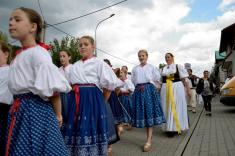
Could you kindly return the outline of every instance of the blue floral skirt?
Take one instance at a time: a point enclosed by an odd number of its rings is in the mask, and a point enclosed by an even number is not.
[[[132,115],[132,126],[139,128],[148,127],[152,127],[152,126],[161,124],[165,122],[165,119],[161,105],[160,99],[160,95],[156,88],[153,84],[149,83],[144,83],[146,84],[138,84],[135,88],[135,90],[132,97],[133,110]]]
[[[123,106],[124,107],[126,111],[123,110],[123,121],[124,123],[128,123],[131,124],[132,113],[133,109],[131,96],[129,95],[122,95],[120,96],[119,97],[120,101]]]
[[[123,122],[123,113],[124,113],[122,108],[119,102],[119,101],[118,97],[114,91],[112,91],[109,99],[108,102],[110,104],[111,110],[112,110],[115,121],[115,124],[119,124]]]
[[[8,127],[6,136],[6,140],[10,140],[9,149],[9,155],[14,156],[34,156],[38,155],[49,156],[53,155],[62,156],[68,156],[69,154],[65,144],[59,128],[58,121],[53,110],[51,103],[42,99],[38,96],[31,93],[23,94],[14,96],[16,102],[14,102],[11,108],[8,118]],[[15,123],[12,132],[11,129],[11,124]]]
[[[87,85],[75,85],[78,91],[72,91],[70,100],[68,102],[70,106],[68,112],[68,121],[63,130],[62,130],[66,145],[69,149],[72,156],[107,156],[108,138],[109,134],[108,134],[107,111],[106,105],[102,93],[97,86],[93,86]],[[75,102],[78,101],[80,102]]]

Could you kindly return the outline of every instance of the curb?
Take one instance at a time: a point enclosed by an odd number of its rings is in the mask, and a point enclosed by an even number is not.
[[[188,144],[195,130],[201,116],[203,112],[204,108],[203,106],[198,114],[200,115],[197,116],[195,120],[191,126],[191,127],[183,140],[178,147],[174,155],[175,156],[181,156],[183,155]]]

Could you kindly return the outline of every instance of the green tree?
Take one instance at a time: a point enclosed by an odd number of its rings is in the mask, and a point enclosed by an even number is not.
[[[16,45],[13,45],[9,44],[11,48],[11,58],[12,60],[15,56],[17,50],[21,49],[21,47]]]
[[[59,53],[59,52],[65,50],[63,51],[68,51],[71,55],[71,63],[73,63],[80,59],[81,57],[80,53],[79,52],[79,48],[78,50],[79,45],[78,40],[74,38],[66,36],[67,37],[62,38],[62,39],[60,42],[58,39],[54,39],[54,41],[52,42],[50,42],[51,48],[52,58],[55,65],[60,66]]]
[[[6,42],[7,44],[8,40],[7,34],[6,34],[1,31],[0,32],[0,40]]]
[[[165,63],[160,63],[159,65],[159,69],[163,69],[166,65]]]
[[[7,43],[11,51],[10,60],[9,58],[10,62],[15,56],[16,51],[20,49],[22,47],[8,43],[8,40],[8,38],[7,34],[3,32],[0,30],[0,40],[6,43]]]

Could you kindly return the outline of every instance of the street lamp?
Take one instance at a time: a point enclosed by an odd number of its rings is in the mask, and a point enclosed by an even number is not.
[[[111,14],[110,16],[98,22],[95,29],[95,46],[97,47],[97,41],[96,34],[98,26],[103,22],[108,19],[114,16],[116,14]],[[97,48],[95,50],[95,56],[97,56]]]

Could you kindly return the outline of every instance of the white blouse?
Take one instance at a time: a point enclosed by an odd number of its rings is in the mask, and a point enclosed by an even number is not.
[[[161,75],[164,76],[168,76],[168,75],[176,73],[176,64],[170,64],[172,65],[168,65],[163,68]],[[180,78],[184,78],[188,77],[188,73],[187,73],[186,69],[183,69],[185,68],[181,65],[177,64],[178,69]]]
[[[13,96],[9,90],[8,87],[9,71],[9,67],[7,64],[6,66],[0,67],[0,103],[8,104],[12,104],[13,100]]]
[[[105,88],[112,91],[116,88],[122,86],[123,84],[123,82],[117,78],[117,77],[110,66],[102,60],[99,59],[95,57],[93,57],[84,61],[82,60],[77,61],[73,66],[72,66],[70,74],[70,82],[73,84],[83,84],[92,83],[102,90],[102,88]]]
[[[143,66],[139,65],[135,66],[132,71],[132,76],[131,74],[132,81],[134,84],[135,85],[142,83],[151,83],[155,85],[157,85],[159,83],[161,75],[160,77],[160,74],[158,68],[150,64],[147,64]]]
[[[132,83],[130,79],[126,79],[124,82],[123,88],[122,86],[120,89],[120,91],[124,93],[129,91],[129,89],[132,93],[133,92],[135,88],[133,83]]]
[[[69,75],[72,65],[73,64],[70,64],[65,67],[61,66],[59,69],[59,70],[65,77],[69,82]]]
[[[127,79],[131,80],[131,75],[129,74],[127,74]]]
[[[45,100],[49,100],[46,98],[52,96],[56,92],[70,92],[71,88],[68,82],[64,76],[60,73],[58,68],[52,63],[52,59],[48,51],[40,46],[36,46],[22,51],[12,62],[10,66],[9,77],[9,84],[8,84],[10,91],[14,94],[19,94],[31,92],[34,94],[38,95]]]

